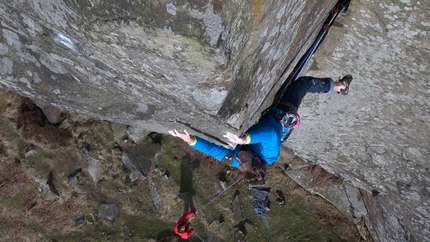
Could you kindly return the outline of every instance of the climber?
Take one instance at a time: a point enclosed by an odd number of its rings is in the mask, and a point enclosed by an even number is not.
[[[300,122],[300,117],[297,112],[303,98],[308,92],[313,93],[330,93],[334,91],[346,96],[349,92],[349,87],[352,80],[352,75],[347,75],[335,83],[331,78],[319,78],[307,76],[301,77],[290,84],[278,102],[274,104],[263,113],[260,121],[248,129],[243,136],[240,137],[229,132],[224,135],[229,141],[237,145],[235,149],[231,150],[212,143],[199,137],[190,135],[186,129],[183,134],[175,130],[170,130],[169,133],[174,136],[180,138],[187,143],[193,148],[199,151],[231,166],[237,168],[243,173],[245,178],[256,180],[264,180],[265,172],[265,168],[275,162],[280,154],[281,143],[287,139],[293,130],[299,126]]]
[[[193,233],[193,229],[190,227],[190,223],[191,219],[193,219],[196,213],[197,212],[191,211],[181,216],[174,228],[174,232],[179,235],[182,239],[186,240],[190,238],[191,237]]]

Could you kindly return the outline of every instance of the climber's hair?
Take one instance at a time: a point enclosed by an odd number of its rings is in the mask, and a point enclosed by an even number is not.
[[[262,184],[265,182],[266,170],[265,164],[257,157],[253,157],[252,160],[252,164],[251,169],[247,170],[243,174],[244,179],[249,183],[253,185]]]

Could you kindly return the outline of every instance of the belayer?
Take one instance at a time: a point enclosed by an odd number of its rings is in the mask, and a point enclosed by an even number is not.
[[[192,211],[181,216],[174,228],[174,232],[179,235],[182,239],[186,240],[190,238],[191,237],[193,233],[193,229],[191,227],[190,220],[194,217],[196,213]]]
[[[261,181],[265,179],[265,171],[268,166],[276,162],[280,154],[280,149],[281,145],[289,136],[293,130],[299,126],[300,122],[300,117],[297,112],[302,100],[307,93],[329,93],[336,92],[345,95],[349,93],[350,84],[352,80],[352,75],[346,75],[340,80],[336,82],[329,78],[319,78],[308,76],[303,76],[294,81],[289,85],[277,104],[263,112],[263,114],[258,123],[252,126],[240,137],[229,132],[224,135],[230,142],[237,144],[236,148],[233,150],[217,145],[197,136],[190,135],[186,129],[183,134],[175,130],[169,130],[170,134],[181,139],[189,144],[192,148],[240,170],[245,178],[251,183]]]

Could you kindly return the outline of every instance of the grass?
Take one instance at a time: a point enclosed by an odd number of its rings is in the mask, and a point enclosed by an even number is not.
[[[0,158],[0,240],[13,241],[179,241],[172,229],[179,217],[186,211],[202,208],[192,222],[193,229],[207,241],[233,241],[236,230],[244,229],[247,242],[267,241],[268,231],[263,220],[254,212],[251,192],[245,181],[241,181],[217,199],[211,202],[222,190],[220,179],[225,180],[227,186],[238,180],[241,174],[221,163],[197,152],[176,138],[152,134],[142,142],[158,142],[161,148],[151,162],[150,175],[162,202],[161,214],[155,209],[148,180],[131,181],[125,178],[131,174],[121,162],[121,146],[134,145],[129,141],[114,137],[109,123],[73,114],[66,114],[72,126],[65,131],[47,123],[40,114],[40,110],[27,101],[9,94],[4,94],[10,101],[0,99]],[[347,220],[335,207],[321,198],[310,194],[286,176],[282,170],[274,166],[269,169],[268,183],[272,191],[270,198],[272,202],[269,216],[271,241],[359,241],[360,237],[352,222]],[[101,161],[103,165],[102,177],[96,185],[85,167],[82,154]],[[120,211],[114,221],[106,221],[98,218],[98,206],[105,203],[115,203]],[[36,178],[45,183],[51,170],[59,196],[39,192]],[[328,182],[338,182],[317,167],[311,167],[308,174],[319,178],[319,186]],[[80,167],[82,172],[77,172],[78,186],[72,186],[67,183],[68,176]],[[280,189],[286,197],[286,205],[275,204],[276,196],[274,191]],[[232,209],[233,204],[240,206],[243,219],[235,220]],[[25,158],[24,151],[29,144],[34,144],[36,153]],[[75,224],[80,218],[87,218],[83,224]],[[190,241],[201,241],[196,235]],[[59,132],[66,135],[57,140]]]

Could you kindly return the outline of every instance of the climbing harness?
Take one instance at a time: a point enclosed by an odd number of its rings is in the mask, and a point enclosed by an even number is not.
[[[283,124],[281,138],[281,142],[283,142],[288,139],[288,138],[294,129],[298,127],[300,124],[300,117],[297,112],[293,109],[287,112],[284,111],[278,108],[274,108],[272,107],[267,109],[262,112],[262,118],[267,117],[265,116],[270,115],[272,116],[277,120],[281,121]]]
[[[270,227],[268,219],[269,202],[270,188],[262,188],[254,187],[252,190],[252,194],[254,202],[254,209],[256,212],[258,216],[262,217],[263,220],[266,226],[267,231],[268,235],[268,241],[271,241],[270,231]]]

